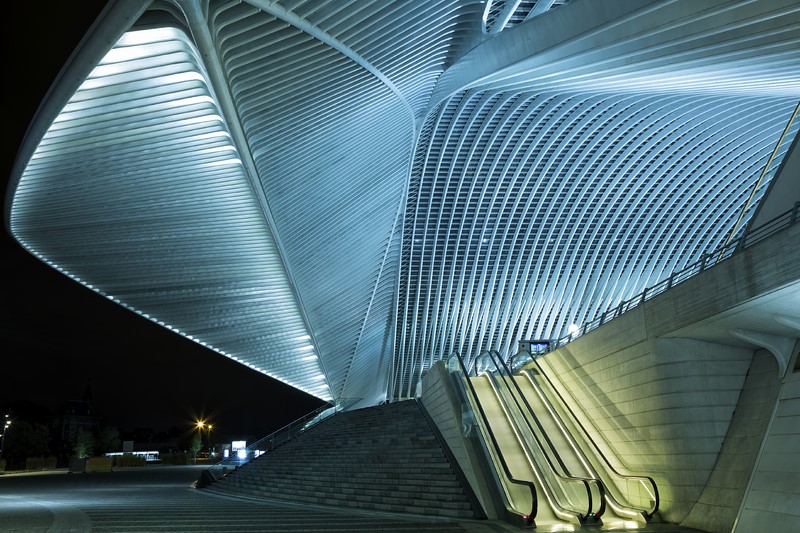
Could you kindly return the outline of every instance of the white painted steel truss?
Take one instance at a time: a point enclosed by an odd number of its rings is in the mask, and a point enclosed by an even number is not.
[[[544,1],[534,2],[309,0],[285,1],[164,0],[153,2],[112,1],[41,108],[20,151],[6,201],[6,221],[14,238],[41,259],[109,298],[220,353],[325,400],[349,406],[410,397],[423,371],[456,349],[469,359],[489,347],[509,352],[521,338],[556,338],[719,246],[750,218],[790,142],[782,144],[763,180],[758,181],[800,97],[800,5],[793,1]]]

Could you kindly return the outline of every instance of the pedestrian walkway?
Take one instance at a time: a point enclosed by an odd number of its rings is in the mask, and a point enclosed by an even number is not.
[[[62,471],[44,474],[0,475],[0,531],[33,533],[102,532],[242,532],[253,531],[276,532],[408,532],[412,531],[454,533],[467,532],[486,533],[516,530],[505,524],[482,521],[465,521],[347,510],[218,496],[192,488],[203,467],[150,466],[138,469],[121,469],[110,473],[68,474]]]
[[[221,496],[195,489],[193,484],[205,466],[150,466],[136,469],[120,469],[110,473],[69,474],[64,471],[35,474],[0,475],[0,531],[32,533],[134,532],[297,532],[346,533],[374,532],[489,533],[520,531],[520,529],[498,521],[457,520],[442,518],[341,509]],[[660,524],[650,524],[642,531],[662,533],[687,533],[687,529]],[[606,532],[615,530],[602,527],[591,530]]]

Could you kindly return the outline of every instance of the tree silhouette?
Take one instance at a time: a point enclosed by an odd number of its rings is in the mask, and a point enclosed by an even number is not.
[[[18,464],[30,457],[41,457],[49,454],[50,433],[47,425],[36,423],[30,423],[26,421],[17,420],[6,430],[3,454],[10,464]]]
[[[75,455],[80,459],[86,459],[92,457],[95,449],[95,438],[92,433],[82,429],[79,430],[74,448]]]
[[[115,452],[120,451],[121,443],[120,436],[118,428],[111,426],[102,426],[95,431],[95,440],[94,451],[96,455],[103,455],[109,452]]]

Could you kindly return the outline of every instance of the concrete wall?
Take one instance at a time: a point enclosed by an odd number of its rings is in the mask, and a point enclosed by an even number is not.
[[[665,293],[645,303],[643,307],[648,337],[654,338],[668,334],[685,326],[691,325],[796,282],[800,279],[800,223],[796,223],[786,229],[733,256],[710,269],[674,287]]]
[[[734,531],[738,533],[746,533],[760,531],[800,531],[800,371],[796,369],[782,380],[777,405],[769,420],[769,424],[753,475],[747,488],[747,492]],[[795,367],[799,356],[800,345],[795,345],[794,355]]]
[[[489,519],[497,519],[500,510],[496,508],[497,502],[492,498],[491,480],[487,480],[485,474],[481,472],[473,438],[464,435],[464,427],[462,423],[462,407],[450,383],[447,370],[443,362],[438,362],[431,367],[422,379],[422,393],[420,399],[450,448],[453,454],[481,504]]]
[[[686,517],[700,496],[713,470],[727,433],[752,359],[752,351],[691,339],[671,338],[640,341],[629,347],[604,354],[589,343],[571,343],[539,361],[543,367],[557,377],[556,385],[565,397],[572,399],[572,408],[584,417],[583,421],[614,466],[624,473],[652,476],[658,485],[661,499],[660,514],[667,522],[679,523]],[[633,336],[635,329],[625,328],[626,333]],[[631,316],[626,322],[636,322]]]
[[[713,471],[698,501],[683,524],[690,527],[722,533],[731,531],[743,498],[776,403],[780,383],[775,358],[765,350],[760,350],[756,353],[739,398],[732,422]]]
[[[791,371],[782,386],[773,355],[728,337],[717,318],[738,306],[791,287],[800,279],[800,223],[787,229],[684,282],[539,360],[607,453],[609,458],[623,473],[650,475],[658,482],[661,498],[660,514],[666,521],[685,524],[708,531],[729,532],[742,505],[738,531],[757,531],[752,525],[766,521],[765,513],[782,525],[784,518],[797,529],[800,504],[795,487],[800,486],[800,439],[800,383]],[[767,441],[762,440],[779,397],[776,414]],[[712,340],[702,324],[714,322],[717,332]]]

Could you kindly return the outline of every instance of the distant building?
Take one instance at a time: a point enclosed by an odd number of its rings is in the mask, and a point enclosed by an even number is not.
[[[77,440],[78,433],[82,430],[92,432],[100,426],[101,417],[95,416],[90,387],[88,384],[80,400],[67,400],[53,417],[51,427],[53,438],[60,443],[62,448],[71,448]]]

